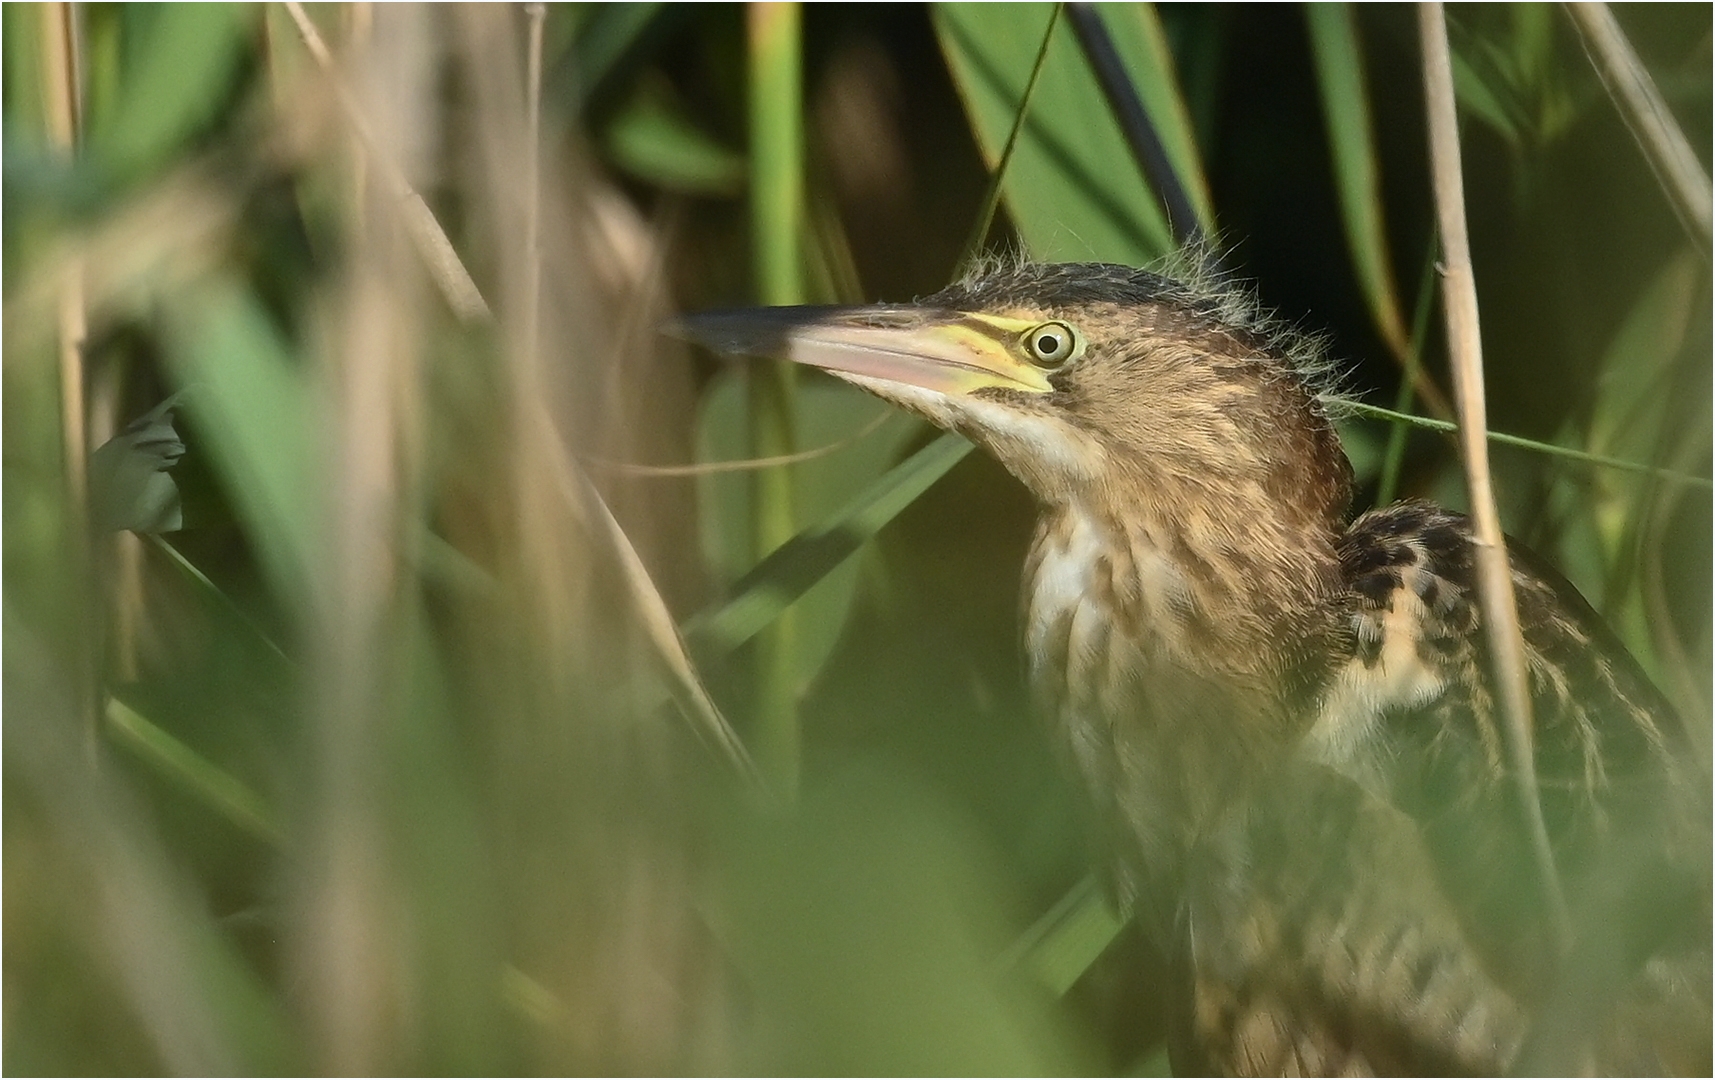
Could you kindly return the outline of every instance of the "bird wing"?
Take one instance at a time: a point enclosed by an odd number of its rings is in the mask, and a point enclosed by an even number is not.
[[[1297,761],[1285,767],[1231,818],[1201,842],[1188,869],[1179,930],[1191,994],[1180,1028],[1191,1036],[1172,1049],[1180,1074],[1278,1075],[1495,1074],[1501,1072],[1524,1038],[1526,1026],[1518,1005],[1491,977],[1468,946],[1457,913],[1433,884],[1433,864],[1416,823],[1351,779],[1325,766]]]
[[[1639,667],[1572,587],[1519,545],[1510,545],[1535,713],[1535,757],[1544,814],[1559,874],[1574,915],[1574,952],[1560,957],[1545,904],[1534,881],[1534,857],[1510,777],[1475,595],[1471,535],[1465,519],[1425,503],[1407,502],[1363,515],[1344,537],[1339,553],[1352,604],[1350,654],[1335,671],[1305,742],[1306,759],[1343,775],[1368,800],[1369,814],[1393,819],[1388,843],[1411,849],[1419,865],[1393,865],[1355,840],[1294,849],[1350,866],[1359,892],[1390,888],[1380,874],[1439,898],[1453,919],[1454,946],[1541,1030],[1565,1030],[1591,1041],[1588,1061],[1601,1068],[1708,1068],[1709,1026],[1709,923],[1709,781],[1682,727]],[[1611,1027],[1646,1001],[1653,1017],[1683,1011],[1695,1029],[1650,1048]],[[1595,995],[1588,986],[1621,987]]]

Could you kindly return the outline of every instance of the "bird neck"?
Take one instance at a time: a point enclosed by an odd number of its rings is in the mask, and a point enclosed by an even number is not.
[[[1084,491],[1049,506],[1039,529],[1032,591],[1049,608],[1066,608],[1073,586],[1110,618],[1116,641],[1144,649],[1151,665],[1168,664],[1211,678],[1289,688],[1302,679],[1294,669],[1324,641],[1323,635],[1338,619],[1339,567],[1336,548],[1342,521],[1330,508],[1275,500],[1260,485],[1156,475],[1136,484],[1112,484]]]
[[[1039,701],[1068,738],[1081,771],[1101,770],[1118,742],[1127,761],[1146,762],[1153,776],[1134,780],[1147,791],[1131,804],[1152,806],[1134,828],[1147,832],[1195,833],[1233,790],[1273,766],[1302,735],[1311,718],[1310,701],[1325,678],[1341,623],[1336,544],[1339,519],[1324,509],[1282,505],[1257,487],[1157,476],[1147,484],[1103,486],[1048,505],[1026,571],[1026,644]]]

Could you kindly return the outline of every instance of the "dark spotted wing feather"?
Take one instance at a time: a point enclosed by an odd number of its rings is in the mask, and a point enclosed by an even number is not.
[[[1432,885],[1445,896],[1484,971],[1532,1016],[1539,1032],[1558,1029],[1569,1039],[1592,1033],[1583,1047],[1532,1045],[1540,1063],[1613,1071],[1709,1069],[1709,781],[1679,721],[1634,661],[1572,587],[1519,545],[1509,545],[1533,695],[1536,770],[1551,844],[1574,918],[1575,950],[1568,958],[1556,958],[1505,753],[1475,595],[1471,538],[1465,519],[1419,501],[1364,514],[1349,530],[1339,552],[1351,591],[1354,654],[1318,726],[1328,763],[1360,779],[1417,823],[1430,860]],[[1657,1017],[1679,1010],[1698,1017],[1693,1029],[1649,1047],[1608,1021],[1648,1001]]]
[[[1282,763],[1197,844],[1187,864],[1176,935],[1190,994],[1174,1055],[1179,1071],[1259,1075],[1478,1074],[1503,1072],[1708,1074],[1710,1059],[1709,782],[1682,728],[1643,673],[1571,586],[1521,548],[1513,549],[1514,579],[1526,641],[1535,714],[1536,758],[1544,812],[1574,922],[1573,951],[1559,956],[1539,892],[1503,743],[1475,595],[1470,533],[1463,517],[1410,501],[1362,516],[1347,532],[1339,551],[1350,603],[1349,655],[1333,667],[1301,757]]]

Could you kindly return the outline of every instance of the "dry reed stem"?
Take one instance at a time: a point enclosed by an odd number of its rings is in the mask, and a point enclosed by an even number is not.
[[[314,991],[307,996],[322,1057],[317,1064],[331,1074],[370,1075],[387,1067],[389,974],[398,966],[385,915],[399,891],[388,879],[386,849],[375,790],[384,709],[381,683],[386,677],[391,598],[398,573],[392,541],[400,508],[394,440],[399,410],[388,387],[391,366],[404,352],[391,303],[397,302],[373,265],[360,265],[346,302],[343,348],[337,350],[324,392],[336,467],[325,476],[330,523],[324,555],[330,574],[317,591],[316,724],[314,768],[319,796],[314,802],[310,911],[301,945]]]
[[[669,678],[672,695],[701,737],[719,750],[746,780],[754,778],[754,768],[735,731],[713,702],[687,653],[666,605],[631,544],[594,487],[569,457],[550,419],[544,411],[540,417],[554,436],[547,442],[556,472],[572,471],[578,482],[560,484],[579,519],[591,525],[595,534],[608,542],[624,571],[622,575],[637,612]],[[371,156],[389,193],[394,196],[403,217],[402,224],[451,310],[463,323],[491,322],[493,314],[433,213],[395,165],[380,152],[359,104],[341,76],[331,51],[298,2],[289,0],[285,4],[310,54],[334,88],[346,116]],[[528,395],[533,413],[546,407],[541,394]],[[539,321],[539,306],[527,321],[532,327]],[[531,184],[538,183],[539,162],[531,171]],[[532,265],[540,266],[539,248]],[[540,225],[527,231],[533,237]],[[538,113],[531,116],[533,130]]]
[[[336,59],[297,0],[287,0],[285,5],[314,60],[329,80],[350,124],[364,146],[388,194],[397,201],[404,226],[446,302],[460,320],[469,323],[491,319],[490,309],[429,207],[387,155],[383,154],[361,107],[338,70]]]
[[[88,331],[83,262],[74,255],[63,264],[57,282],[57,364],[59,381],[67,553],[73,568],[78,633],[72,644],[76,654],[80,724],[90,762],[95,762],[100,736],[100,649],[95,636],[103,624],[93,616],[100,608],[92,546],[90,542],[87,469],[89,453],[84,354]],[[77,12],[69,2],[41,6],[43,96],[49,144],[66,162],[75,159],[81,130],[81,66],[78,54]]]
[[[365,0],[346,3],[342,11],[345,34],[345,46],[348,57],[365,55],[373,38],[374,20],[374,4]],[[351,189],[353,196],[351,209],[356,221],[356,231],[361,236],[364,226],[369,187],[369,159],[371,155],[362,138],[354,132],[351,136],[353,144],[351,159]]]
[[[82,264],[74,257],[62,266],[58,284],[59,366],[66,480],[75,525],[81,529],[87,510],[86,460],[88,451],[84,394],[83,349],[87,335]],[[71,3],[52,3],[41,7],[44,98],[48,139],[56,155],[69,162],[76,157],[81,125],[78,59],[76,55],[75,12]]]
[[[374,265],[360,265],[346,302],[344,338],[324,388],[336,462],[325,478],[330,524],[324,556],[331,572],[317,591],[316,723],[314,769],[319,797],[313,803],[309,908],[300,944],[311,993],[306,996],[320,1052],[319,1066],[332,1075],[372,1075],[388,1067],[390,981],[402,961],[389,927],[400,890],[389,879],[387,850],[377,797],[384,688],[391,659],[385,645],[392,635],[391,603],[398,572],[394,539],[400,510],[395,441],[399,409],[390,390],[391,368],[407,351],[392,304],[398,302]]]
[[[540,313],[542,262],[541,225],[541,92],[542,58],[545,6],[541,3],[527,3],[524,8],[527,22],[526,83],[526,121],[524,153],[524,265],[522,322],[524,328],[526,354],[534,364],[539,360],[541,336]]]
[[[420,293],[396,219],[364,213],[370,174],[381,181],[380,195],[390,198],[405,179],[385,149],[368,141],[352,163],[354,241],[334,339],[318,376],[330,452],[320,486],[325,498],[322,573],[313,577],[313,791],[297,948],[318,1067],[333,1075],[371,1075],[400,1067],[398,1052],[413,1042],[399,1003],[415,958],[398,926],[414,917],[389,846],[384,751],[401,630],[402,547],[412,516],[406,493],[417,468],[412,437],[421,409]],[[432,59],[439,51],[421,6],[387,8],[386,25],[367,50],[361,114],[375,118],[393,146],[410,145],[416,133],[435,129]],[[354,24],[366,33],[361,7]]]
[[[757,793],[767,793],[768,787],[746,747],[718,710],[695,670],[677,626],[631,542],[584,472],[576,467],[565,454],[550,455],[556,484],[579,519],[611,544],[647,638],[670,672],[669,687],[677,704],[687,715],[703,719],[697,731]],[[558,435],[551,430],[542,435],[558,446]],[[542,422],[549,422],[545,413],[536,414]]]
[[[1569,920],[1542,814],[1534,765],[1531,703],[1522,634],[1489,465],[1479,315],[1469,249],[1451,62],[1442,3],[1421,3],[1419,10],[1433,183],[1444,256],[1441,269],[1449,351],[1460,421],[1459,433],[1469,493],[1480,601],[1502,707],[1503,732],[1517,791],[1557,941],[1563,949],[1569,939]]]
[[[1711,242],[1711,181],[1653,81],[1605,3],[1582,2],[1565,4],[1594,67],[1688,233],[1707,256]]]

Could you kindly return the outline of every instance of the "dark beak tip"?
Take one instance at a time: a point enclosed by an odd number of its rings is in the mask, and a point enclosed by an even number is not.
[[[679,316],[665,320],[658,327],[659,332],[668,337],[698,345],[718,353],[729,355],[747,355],[765,351],[780,341],[779,334],[760,332],[756,324],[744,318],[744,312],[713,312]]]
[[[696,313],[679,315],[667,318],[658,324],[657,329],[662,335],[687,342],[706,343],[717,332],[719,320],[718,316],[726,313]]]
[[[708,313],[675,316],[662,320],[656,327],[658,333],[669,338],[704,347],[717,352],[734,352],[725,339],[731,336],[720,333],[719,322]]]
[[[659,325],[660,332],[668,336],[701,345],[716,352],[733,355],[773,356],[784,350],[792,333],[817,320],[828,309],[801,307],[760,307],[699,312],[670,318]]]
[[[676,316],[658,324],[661,334],[691,342],[723,354],[767,357],[784,355],[794,338],[818,327],[871,327],[875,329],[902,329],[925,322],[927,313],[911,305],[872,305],[864,306],[791,306],[717,310]]]

